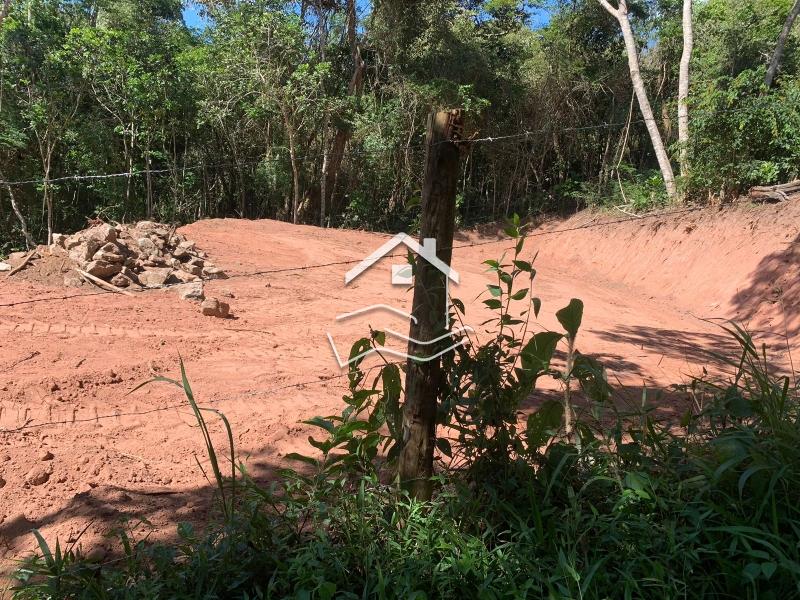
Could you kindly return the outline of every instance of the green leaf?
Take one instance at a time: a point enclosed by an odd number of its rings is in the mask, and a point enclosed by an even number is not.
[[[534,315],[538,318],[542,303],[541,299],[537,297],[532,297],[532,299],[531,299],[534,311]]]
[[[777,564],[774,562],[767,562],[761,564],[761,570],[766,579],[770,579],[777,569]]]
[[[567,307],[557,311],[556,316],[559,322],[566,331],[569,337],[574,339],[578,333],[582,320],[584,305],[581,300],[573,298],[570,302]]]
[[[489,299],[482,302],[491,309],[499,309],[502,307],[502,303],[500,300],[494,299]]]
[[[321,417],[317,416],[307,420],[302,421],[302,423],[307,424],[318,427],[325,430],[329,433],[333,433],[335,427],[334,423]]]
[[[544,402],[537,411],[529,416],[527,422],[527,435],[528,447],[530,451],[535,451],[542,446],[550,439],[551,435],[559,429],[563,415],[563,406],[560,402],[553,399],[549,399]]]
[[[465,315],[465,306],[461,300],[454,298],[450,300],[452,301],[451,302],[456,309],[463,315]]]
[[[520,300],[524,299],[527,295],[529,291],[529,289],[528,288],[524,288],[514,293],[511,297],[512,300]]]
[[[563,335],[555,332],[541,332],[534,335],[520,352],[523,368],[536,376],[548,370],[553,354],[558,343],[563,337]]]
[[[502,295],[502,292],[500,287],[496,285],[490,284],[488,284],[487,287],[491,295],[495,297],[498,297]]]
[[[520,260],[514,260],[513,263],[520,271],[531,273],[533,269],[531,263],[526,261]]]

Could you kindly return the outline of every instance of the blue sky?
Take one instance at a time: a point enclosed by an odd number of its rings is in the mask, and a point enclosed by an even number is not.
[[[207,20],[202,17],[198,6],[189,2],[183,12],[184,19],[188,27],[203,29],[207,24]],[[549,20],[549,14],[546,8],[534,9],[530,10],[531,24],[534,29],[546,25]]]
[[[190,3],[184,8],[183,15],[187,26],[194,28],[204,28],[206,24],[206,20],[200,15],[199,8],[195,5]]]

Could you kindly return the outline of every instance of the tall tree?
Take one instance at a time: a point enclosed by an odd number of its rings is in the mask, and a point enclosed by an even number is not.
[[[694,41],[692,15],[692,0],[684,0],[682,15],[683,49],[680,63],[679,76],[678,109],[678,135],[680,147],[680,161],[681,175],[684,177],[688,176],[689,167],[688,162],[689,132],[689,113],[688,104],[690,80],[690,67]]]
[[[672,199],[677,198],[677,189],[673,169],[662,136],[655,118],[641,74],[639,57],[637,45],[629,18],[627,0],[617,0],[619,6],[615,7],[607,0],[597,0],[619,23],[625,44],[631,80],[637,99],[662,175],[668,196]]]
[[[797,0],[787,16],[785,23],[777,41],[765,78],[765,84],[767,88],[771,88],[781,64],[784,53],[786,41],[795,21],[800,13],[800,0]]]

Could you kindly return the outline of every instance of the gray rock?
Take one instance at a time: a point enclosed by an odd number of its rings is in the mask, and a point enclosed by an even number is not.
[[[79,264],[83,264],[92,260],[94,255],[100,248],[102,244],[96,240],[89,239],[84,241],[80,244],[72,247],[69,251],[69,257],[75,262]]]
[[[118,234],[116,228],[108,224],[101,224],[103,225],[95,226],[82,233],[83,238],[88,241],[93,240],[102,245],[106,243],[116,241]]]
[[[107,243],[100,248],[92,257],[94,261],[101,260],[110,263],[123,263],[125,259],[122,248],[116,244],[112,243]]]
[[[215,298],[209,298],[201,303],[201,311],[203,315],[216,317],[220,318],[224,318],[228,316],[230,311],[230,307],[227,303],[221,302]]]
[[[142,285],[149,288],[160,287],[167,283],[173,271],[171,268],[148,268],[138,275],[139,280]]]
[[[158,255],[159,250],[155,243],[148,237],[142,237],[136,242],[140,249],[142,254],[146,256],[154,254]]]
[[[136,273],[127,266],[124,266],[120,273],[133,283],[139,285],[140,285],[139,279]]]
[[[8,271],[12,271],[12,266],[9,264],[4,262],[0,262],[0,272]]]
[[[55,233],[52,236],[52,245],[64,248],[67,237],[65,234]]]
[[[227,279],[228,277],[222,270],[217,267],[211,267],[207,266],[202,269],[202,276],[206,279]]]
[[[182,270],[175,270],[172,276],[179,281],[186,283],[197,281],[199,280],[199,277],[191,274],[186,271],[181,269]]]
[[[64,243],[64,247],[69,250],[78,246],[84,243],[83,239],[78,233],[73,235],[69,236],[65,239]]]
[[[129,279],[120,273],[113,276],[110,283],[117,287],[122,288],[127,288],[132,283]]]
[[[204,292],[204,287],[202,282],[196,282],[192,283],[186,283],[178,286],[177,288],[179,297],[183,300],[196,301],[202,301],[205,299]]]
[[[64,275],[63,282],[66,287],[81,287],[84,283],[83,279],[77,272],[73,271],[69,271]]]
[[[118,263],[111,263],[101,260],[94,260],[87,264],[84,270],[91,275],[104,279],[109,279],[122,271],[122,265]]]
[[[25,482],[33,486],[37,486],[42,485],[48,481],[50,477],[50,471],[42,466],[36,466],[28,472],[25,478]]]

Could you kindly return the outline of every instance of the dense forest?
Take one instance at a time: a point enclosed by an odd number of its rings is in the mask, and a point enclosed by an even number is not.
[[[461,223],[602,204],[637,210],[669,202],[726,200],[757,184],[781,183],[796,177],[800,163],[800,54],[792,19],[798,8],[794,0],[639,0],[619,3],[602,0],[458,0],[361,2],[356,0],[210,0],[194,3],[205,19],[203,28],[187,27],[181,0],[4,0],[0,34],[0,252],[29,243],[45,242],[49,232],[75,230],[92,217],[123,221],[144,217],[179,222],[214,216],[265,217],[328,225],[391,230],[413,225],[419,198],[426,116],[433,107],[463,107],[468,135],[476,138],[461,177],[457,206]]]

